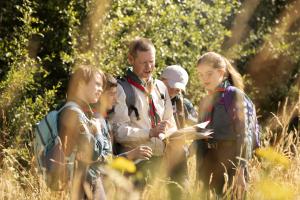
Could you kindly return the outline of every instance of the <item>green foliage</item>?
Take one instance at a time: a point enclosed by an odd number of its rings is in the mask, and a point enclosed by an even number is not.
[[[103,69],[116,75],[120,75],[128,65],[127,60],[127,45],[129,41],[138,36],[151,38],[156,48],[156,74],[159,75],[159,72],[166,66],[174,64],[180,64],[187,70],[190,75],[190,81],[189,85],[188,96],[197,104],[200,96],[203,92],[200,88],[195,68],[196,58],[207,50],[220,52],[222,44],[225,38],[230,36],[230,32],[224,25],[228,20],[237,10],[240,4],[238,1],[223,1],[219,0],[212,3],[206,3],[202,1],[167,1],[163,0],[151,1],[143,1],[132,0],[128,1],[113,1],[111,7],[107,14],[105,23],[99,33],[100,41],[95,47],[94,51],[99,52],[99,64]]]
[[[159,77],[161,70],[168,65],[180,64],[188,71],[190,78],[187,95],[196,106],[204,92],[198,80],[195,64],[198,56],[207,51],[215,51],[226,55],[235,61],[238,69],[244,76],[248,93],[258,104],[266,116],[270,111],[277,110],[277,102],[281,100],[288,94],[296,96],[299,88],[295,86],[295,80],[299,77],[300,49],[299,20],[292,23],[283,33],[280,25],[286,23],[282,13],[294,6],[286,1],[261,0],[248,22],[250,30],[240,42],[225,50],[224,45],[234,34],[230,29],[243,3],[249,1],[231,0],[207,0],[203,1],[193,0],[157,0],[153,1],[125,0],[102,1],[98,0],[12,0],[0,2],[0,128],[1,132],[0,137],[1,149],[14,147],[31,148],[32,126],[57,104],[64,99],[68,77],[73,65],[80,62],[97,64],[102,70],[120,76],[127,66],[127,45],[129,41],[138,36],[147,37],[152,40],[156,48],[156,69],[155,76]],[[258,56],[266,52],[271,56],[250,70],[252,61]],[[277,65],[280,60],[282,65]],[[260,72],[253,74],[255,70]],[[291,66],[286,68],[280,66]]]
[[[278,107],[278,102],[282,101],[291,94],[290,90],[296,86],[299,78],[300,61],[299,58],[299,35],[300,28],[299,19],[299,2],[282,0],[277,1],[269,0],[261,0],[255,8],[246,25],[245,32],[240,42],[230,47],[226,52],[235,62],[240,72],[246,75],[246,91],[252,98],[260,109],[260,114],[264,121],[270,117],[270,111],[275,111]],[[251,5],[251,1],[247,6]]]
[[[33,137],[32,132],[33,125],[39,120],[64,97],[68,73],[71,71],[71,65],[74,61],[74,47],[76,38],[79,32],[80,21],[86,17],[86,13],[87,1],[49,1],[14,0],[10,1],[1,1],[0,32],[0,63],[1,67],[0,74],[0,127],[1,131],[0,144],[1,142],[0,150],[12,148],[25,149],[30,149],[25,155],[16,156],[17,159],[26,158],[25,161],[30,162],[27,158],[33,156],[28,154],[32,152],[31,142]]]

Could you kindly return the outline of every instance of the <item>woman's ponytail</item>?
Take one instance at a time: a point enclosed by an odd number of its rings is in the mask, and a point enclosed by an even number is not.
[[[243,79],[241,75],[231,64],[227,58],[223,57],[224,60],[226,64],[226,65],[225,69],[226,67],[227,76],[229,77],[227,77],[231,84],[236,87],[243,91],[244,91],[244,86]]]

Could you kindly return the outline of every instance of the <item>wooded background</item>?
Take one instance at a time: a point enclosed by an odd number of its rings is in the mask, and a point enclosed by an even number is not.
[[[64,101],[68,78],[74,64],[81,63],[92,63],[104,70],[117,76],[121,75],[127,65],[127,42],[138,36],[150,38],[156,47],[157,67],[156,77],[164,67],[174,64],[180,64],[189,72],[190,79],[187,91],[187,95],[196,106],[203,95],[203,90],[200,85],[197,77],[195,64],[198,56],[208,51],[216,51],[228,57],[244,77],[246,84],[246,91],[254,101],[259,111],[261,125],[267,123],[271,112],[277,112],[280,103],[288,97],[291,103],[297,101],[299,89],[300,53],[300,0],[156,0],[151,1],[137,0],[119,0],[115,1],[101,0],[0,0],[0,146],[0,152],[9,151],[25,168],[29,168],[32,156],[33,125],[38,121],[50,110],[55,108],[58,104]],[[4,155],[0,153],[0,166]]]

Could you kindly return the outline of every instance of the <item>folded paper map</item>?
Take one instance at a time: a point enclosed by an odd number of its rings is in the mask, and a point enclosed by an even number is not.
[[[163,141],[167,139],[168,141],[183,140],[181,141],[190,140],[206,139],[211,138],[212,131],[211,129],[207,129],[206,126],[208,125],[209,121],[187,127],[183,128],[173,132],[168,132],[164,134],[159,134],[159,138],[151,138],[152,141],[153,139],[152,143],[150,142],[147,144],[146,145],[152,148],[153,143],[154,144],[157,145],[158,141],[161,140]],[[138,159],[134,161],[135,163],[136,164],[146,159]],[[163,154],[163,151],[159,153],[159,155]],[[154,153],[153,151],[153,155],[156,155],[155,151]]]
[[[210,129],[206,129],[207,124],[208,126],[209,121],[207,121],[205,122],[191,126],[180,129],[174,132],[168,132],[164,134],[160,134],[159,137],[162,140],[168,139],[169,140],[173,140],[182,139],[189,140],[206,139],[211,138],[212,130]]]

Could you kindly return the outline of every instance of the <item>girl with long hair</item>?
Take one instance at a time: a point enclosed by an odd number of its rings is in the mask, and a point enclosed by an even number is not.
[[[208,94],[203,100],[199,107],[200,109],[199,114],[200,121],[209,121],[208,128],[213,130],[212,138],[207,140],[201,140],[197,141],[197,173],[198,177],[203,183],[204,187],[207,191],[211,189],[219,196],[224,196],[224,185],[231,185],[235,177],[235,186],[243,191],[246,186],[246,162],[249,157],[246,152],[247,138],[245,131],[246,122],[245,119],[245,109],[243,103],[244,91],[244,86],[242,77],[226,58],[219,54],[214,52],[209,52],[202,55],[197,62],[197,69],[200,80]],[[228,101],[225,96],[229,87],[233,90],[233,97],[230,102],[232,110],[228,111],[227,105]],[[228,180],[225,180],[224,174],[228,174]]]

